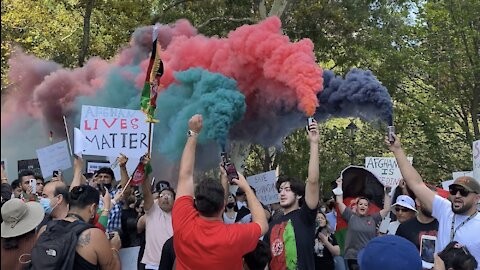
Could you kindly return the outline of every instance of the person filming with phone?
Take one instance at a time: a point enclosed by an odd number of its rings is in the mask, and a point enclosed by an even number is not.
[[[477,236],[480,231],[480,215],[478,214],[477,205],[480,199],[480,186],[476,179],[466,176],[458,177],[449,188],[450,195],[449,199],[445,199],[437,195],[423,182],[422,178],[415,168],[410,164],[397,136],[393,135],[395,141],[391,142],[386,138],[385,143],[395,156],[402,175],[408,186],[415,194],[427,212],[431,212],[433,217],[437,219],[439,223],[435,252],[437,253],[445,248],[451,242],[455,240],[468,247],[468,248],[477,261],[480,261],[480,237]]]

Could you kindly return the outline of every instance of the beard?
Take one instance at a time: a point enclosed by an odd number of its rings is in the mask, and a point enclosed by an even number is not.
[[[281,207],[285,209],[287,209],[293,206],[294,204],[295,206],[296,200],[294,199],[290,201],[286,201],[282,204],[281,202],[280,205]]]
[[[463,202],[463,204],[460,208],[456,208],[454,207],[454,203],[452,203],[451,210],[456,214],[463,214],[470,210],[472,208],[473,204],[474,203],[469,203]]]

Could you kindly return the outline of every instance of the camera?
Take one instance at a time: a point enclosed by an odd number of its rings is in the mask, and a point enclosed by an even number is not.
[[[232,163],[228,157],[226,152],[222,152],[221,154],[222,160],[222,165],[224,168],[226,172],[228,180],[231,185],[235,185],[235,183],[231,180],[234,179],[239,179],[239,177],[236,168],[233,163]]]

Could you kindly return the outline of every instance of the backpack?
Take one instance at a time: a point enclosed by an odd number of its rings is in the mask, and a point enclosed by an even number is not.
[[[41,234],[31,252],[31,261],[29,269],[34,270],[69,270],[73,269],[76,252],[77,241],[80,234],[87,229],[94,228],[94,226],[78,220],[71,222],[60,220],[55,220],[48,223],[45,231]]]

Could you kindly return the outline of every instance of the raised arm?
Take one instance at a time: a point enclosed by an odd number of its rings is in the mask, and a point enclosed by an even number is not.
[[[391,198],[390,194],[391,190],[391,187],[385,187],[384,203],[383,208],[380,212],[379,212],[382,218],[385,218],[390,211],[391,209]]]
[[[225,202],[228,198],[229,194],[229,186],[227,174],[221,163],[220,166],[220,177],[221,183],[224,189],[224,196]]]
[[[337,189],[336,187],[333,191],[336,197],[336,202],[339,208],[340,214],[343,214],[346,208],[346,206],[343,201],[343,192],[342,188],[343,180],[341,176],[336,180],[337,185]]]
[[[142,183],[142,190],[144,202],[144,210],[147,211],[153,206],[154,201],[153,196],[151,190],[151,182],[150,177],[147,177]]]
[[[260,225],[261,231],[261,235],[264,235],[268,230],[268,222],[266,217],[265,212],[261,204],[255,194],[246,180],[244,176],[237,172],[240,179],[232,179],[238,186],[240,188],[245,192],[247,198],[247,202],[252,216],[252,221]]]
[[[121,177],[120,185],[123,189],[124,188],[129,179],[128,171],[127,170],[126,165],[128,161],[128,157],[122,154],[119,155],[118,160],[120,169]],[[130,187],[127,187],[126,189],[130,189]],[[128,190],[124,191],[126,192]]]
[[[319,144],[319,140],[318,125],[314,119],[314,123],[311,124],[308,129],[308,135],[307,137],[310,144],[310,156],[308,170],[308,177],[306,185],[305,196],[305,201],[307,205],[310,209],[316,209],[318,205],[319,199]]]
[[[69,189],[71,191],[74,187],[79,186],[83,184],[85,184],[84,178],[82,174],[83,166],[83,159],[77,155],[74,155],[74,173],[72,182]]]
[[[201,115],[197,114],[190,118],[188,125],[189,127],[189,135],[186,142],[183,152],[180,165],[179,178],[177,189],[177,193],[176,198],[179,198],[183,196],[194,196],[194,188],[193,175],[195,159],[196,147],[198,136],[202,128],[203,123],[203,119]]]
[[[409,188],[413,191],[416,196],[421,202],[423,207],[428,211],[432,211],[433,202],[435,197],[435,193],[426,186],[421,177],[414,167],[410,164],[404,151],[401,146],[400,139],[395,135],[393,135],[395,140],[393,143],[390,143],[386,137],[385,142],[390,150],[392,151],[395,156],[397,163],[403,177]]]

